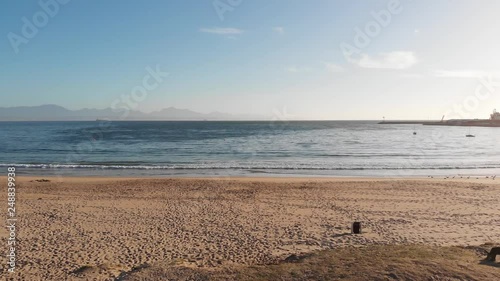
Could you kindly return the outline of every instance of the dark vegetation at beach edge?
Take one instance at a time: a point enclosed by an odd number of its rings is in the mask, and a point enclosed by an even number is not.
[[[486,244],[478,247],[435,247],[419,245],[376,245],[365,247],[351,247],[322,251],[303,255],[291,256],[276,264],[247,266],[236,265],[212,269],[200,268],[191,265],[185,260],[179,260],[163,264],[144,265],[127,272],[122,273],[116,280],[197,280],[201,281],[210,280],[343,280],[500,280],[500,263],[485,261],[486,254],[494,244]],[[84,278],[86,270],[91,276],[92,268],[86,268],[77,274]]]

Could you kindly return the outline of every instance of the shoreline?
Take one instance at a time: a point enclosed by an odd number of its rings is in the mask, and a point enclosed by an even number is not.
[[[481,178],[492,177],[496,175],[500,175],[500,168],[457,169],[424,169],[372,170],[368,169],[352,170],[266,170],[244,169],[133,169],[98,169],[76,168],[28,168],[16,167],[15,165],[18,176],[73,177],[88,177],[135,178],[143,178],[147,179],[162,178],[265,178],[341,178],[395,179],[397,178],[401,179],[412,178],[418,179],[433,178],[461,178],[459,177]],[[4,166],[5,172],[8,166]]]

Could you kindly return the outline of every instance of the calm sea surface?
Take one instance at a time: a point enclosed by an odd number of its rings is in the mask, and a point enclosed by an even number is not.
[[[475,138],[465,138],[470,128],[402,125],[380,125],[370,121],[229,122],[121,122],[94,121],[90,122],[0,122],[0,167],[17,166],[18,173],[44,175],[85,175],[170,176],[175,175],[204,176],[247,175],[385,176],[411,176],[475,174],[492,175],[500,172],[500,128],[471,128]]]

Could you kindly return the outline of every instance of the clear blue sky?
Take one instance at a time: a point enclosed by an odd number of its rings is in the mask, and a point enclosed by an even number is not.
[[[391,15],[391,19],[352,59],[346,59],[340,47],[342,42],[354,46],[355,28],[364,29],[374,18],[371,12],[387,11],[390,0],[364,1],[297,1],[243,0],[220,18],[211,0],[166,1],[156,0],[133,1],[129,0],[88,1],[74,0],[58,5],[59,9],[33,37],[13,48],[11,34],[23,36],[23,16],[33,23],[33,16],[44,10],[38,1],[18,1],[5,1],[0,12],[0,66],[0,106],[56,104],[72,109],[109,107],[120,96],[129,94],[134,87],[140,85],[148,67],[159,67],[170,75],[140,103],[138,110],[151,111],[171,106],[205,112],[215,111],[264,115],[285,114],[292,118],[319,119],[380,119],[382,115],[391,118],[437,118],[472,95],[480,82],[478,76],[492,74],[495,78],[500,72],[500,37],[498,33],[500,5],[495,1],[401,1],[401,12]],[[470,110],[471,115],[483,117],[496,106],[500,107],[500,100],[498,91]],[[220,0],[224,4],[232,1]]]

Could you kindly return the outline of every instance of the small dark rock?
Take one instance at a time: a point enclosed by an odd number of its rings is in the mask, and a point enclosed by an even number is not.
[[[389,275],[388,273],[388,277],[395,280],[400,280],[400,278],[394,273],[390,273]]]

